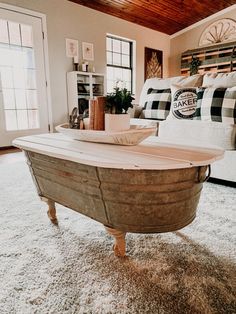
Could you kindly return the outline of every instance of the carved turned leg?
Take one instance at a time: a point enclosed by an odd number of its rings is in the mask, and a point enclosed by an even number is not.
[[[55,202],[49,199],[42,197],[40,198],[48,204],[48,209],[47,214],[49,218],[53,224],[58,224],[58,219],[57,221],[56,213]]]
[[[115,242],[113,246],[113,248],[115,256],[121,257],[125,257],[126,246],[125,239],[125,234],[127,234],[123,232],[119,230],[118,230],[108,227],[105,226],[106,231],[115,238]]]

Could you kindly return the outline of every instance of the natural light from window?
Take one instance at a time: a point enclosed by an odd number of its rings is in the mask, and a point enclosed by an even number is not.
[[[133,92],[132,84],[133,80],[133,42],[122,38],[114,37],[111,35],[107,35],[106,40],[106,46],[107,68],[107,92],[109,93],[113,92],[116,86],[121,87],[126,87],[129,91]]]
[[[31,26],[0,19],[0,90],[2,90],[3,106],[5,117],[6,130],[9,131],[39,128],[39,115],[37,99],[36,78],[32,32],[32,28]]]

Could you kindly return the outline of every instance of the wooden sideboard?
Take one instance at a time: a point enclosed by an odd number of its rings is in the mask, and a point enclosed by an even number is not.
[[[230,72],[236,70],[236,41],[232,42],[204,47],[200,47],[196,49],[190,50],[185,51],[181,56],[181,75],[190,75],[190,63],[193,57],[199,59],[200,63],[198,69],[198,73],[201,74],[208,72]]]

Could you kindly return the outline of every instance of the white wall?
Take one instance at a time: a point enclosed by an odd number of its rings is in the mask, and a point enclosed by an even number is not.
[[[198,45],[200,37],[203,31],[212,23],[217,20],[224,18],[230,18],[236,20],[236,13],[235,4],[233,8],[228,12],[217,16],[217,17],[210,20],[194,28],[187,31],[182,34],[171,39],[170,53],[169,72],[170,76],[173,76],[180,75],[181,55],[181,53],[187,50],[192,49],[198,48]]]
[[[97,72],[106,73],[106,57],[105,53],[106,37],[106,33],[109,33],[128,38],[136,41],[136,103],[138,99],[144,80],[144,47],[148,47],[156,49],[162,50],[164,58],[163,63],[163,73],[164,77],[168,76],[169,61],[170,53],[170,41],[169,36],[129,22],[108,15],[65,0],[0,0],[0,2],[22,7],[46,14],[48,35],[50,77],[51,83],[52,107],[53,124],[56,125],[65,121],[67,113],[66,78],[66,72],[72,70],[72,60],[66,57],[65,52],[65,38],[79,39],[80,51],[80,56],[82,55],[81,46],[82,41],[94,43],[94,48],[95,58],[94,65]]]

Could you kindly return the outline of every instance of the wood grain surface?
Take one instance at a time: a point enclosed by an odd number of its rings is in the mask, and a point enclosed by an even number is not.
[[[223,157],[224,150],[215,148],[203,148],[187,144],[169,143],[161,141],[158,137],[151,136],[138,145],[134,146],[125,146],[83,142],[74,140],[57,133],[46,134],[24,137],[14,140],[13,144],[22,149],[31,151],[65,160],[77,162],[82,164],[105,168],[126,169],[145,169],[156,170],[188,168],[195,166],[205,166]]]
[[[187,0],[183,1],[177,0],[158,0],[160,1],[152,0],[116,0],[112,1],[102,0],[95,0],[91,1],[83,0],[70,0],[70,1],[108,14],[146,27],[152,29],[171,35],[207,17],[236,3],[236,0],[214,0],[216,1],[203,0],[199,1],[195,0]]]

